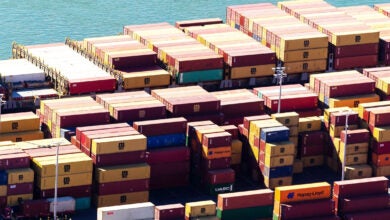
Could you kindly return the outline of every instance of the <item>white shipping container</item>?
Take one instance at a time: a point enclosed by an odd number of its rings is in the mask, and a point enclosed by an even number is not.
[[[29,81],[45,81],[45,75],[44,71],[25,59],[14,59],[10,60],[4,60],[0,61],[0,70],[1,80],[6,83],[13,83]]]
[[[57,200],[57,213],[68,212],[74,212],[75,210],[76,200],[72,197],[58,197]],[[54,198],[49,198],[46,200],[50,202],[50,212],[53,213],[54,211]]]
[[[12,98],[15,99],[20,100],[33,99],[36,97],[58,97],[58,94],[56,90],[49,88],[45,88],[43,89],[27,89],[15,91],[12,92]]]
[[[154,211],[155,207],[153,203],[149,202],[144,202],[146,203],[141,203],[125,205],[112,206],[106,207],[102,207],[97,209],[97,219],[100,220],[153,220],[154,218]]]

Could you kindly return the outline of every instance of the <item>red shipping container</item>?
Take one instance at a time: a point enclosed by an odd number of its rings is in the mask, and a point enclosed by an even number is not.
[[[33,187],[33,183],[18,183],[20,184],[15,184],[7,185],[7,194],[8,196],[13,195],[28,194],[32,194],[34,190]]]
[[[298,110],[307,109],[312,109],[317,107],[318,100],[318,96],[315,94],[305,94],[287,95],[283,95],[283,93],[282,92],[281,106],[280,104],[281,112],[282,112]],[[276,112],[278,108],[279,98],[274,96],[269,99],[267,99],[266,105],[272,112]]]
[[[154,103],[152,104],[144,105],[140,106],[136,106],[120,107],[114,108],[113,117],[119,122],[131,122],[145,120],[152,120],[164,118],[166,117],[166,106],[161,103]]]
[[[313,108],[315,109],[303,110],[298,110],[294,112],[298,113],[300,118],[306,117],[321,116],[323,115],[322,110],[319,108]]]
[[[71,144],[77,147],[78,148],[80,148],[80,141],[76,139],[76,136],[72,136],[71,139]]]
[[[220,111],[220,100],[217,99],[208,95],[198,95],[194,94],[193,96],[189,97],[176,97],[178,98],[173,97],[168,100],[167,110],[171,113],[171,117],[177,117],[191,115],[201,115],[207,113],[215,113]]]
[[[103,92],[113,92],[116,88],[116,79],[112,76],[107,76],[105,77],[91,78],[87,78],[68,80],[68,91],[69,95],[74,95],[90,93]]]
[[[138,179],[136,180],[123,181],[104,183],[95,183],[94,188],[94,193],[98,194],[99,195],[103,195],[118,194],[143,191],[148,191],[149,189],[149,179]]]
[[[184,219],[185,213],[185,207],[181,204],[170,204],[168,205],[163,205],[155,206],[155,219],[164,220]]]
[[[374,43],[375,44],[360,44],[356,45],[338,46],[334,46],[331,44],[330,52],[333,52],[335,58],[348,57],[360,56],[367,55],[371,55],[378,54],[379,47],[378,44]]]
[[[294,202],[286,204],[280,204],[280,217],[287,220],[290,219],[303,219],[311,217],[320,216],[328,216],[333,214],[334,212],[334,202],[330,199],[322,199],[320,200],[316,200],[300,202]]]
[[[373,127],[390,125],[390,107],[383,107],[381,108],[375,108],[371,109],[369,119],[369,125],[373,126]]]
[[[379,195],[374,195],[355,197],[346,197],[348,198],[339,199],[338,204],[338,213],[346,213],[357,212],[361,210],[368,211],[374,210],[378,210],[388,208],[389,199],[389,195],[387,194],[377,194]]]
[[[73,127],[91,125],[98,124],[102,124],[109,123],[110,121],[110,116],[108,110],[104,109],[98,109],[94,110],[89,110],[74,112],[59,112],[56,114],[57,116],[56,122],[58,126],[65,127]]]
[[[190,172],[190,162],[188,161],[184,161],[180,162],[164,163],[159,164],[155,164],[151,165],[151,179],[155,179],[157,177],[173,175],[181,175],[186,174]]]
[[[203,138],[203,146],[205,146],[209,148],[212,148],[225,146],[229,146],[231,145],[232,137],[228,132],[216,132],[218,133],[214,133],[204,134],[202,140]]]
[[[353,144],[358,143],[369,142],[370,140],[370,132],[366,129],[358,129],[356,130],[348,130],[346,134],[345,130],[344,130],[340,132],[340,137],[341,141],[345,143],[346,138],[347,136],[347,144]]]
[[[346,214],[343,219],[348,220],[370,220],[377,219],[379,220],[390,219],[390,209],[386,209],[371,211],[364,211],[353,213]]]
[[[229,168],[231,164],[231,157],[225,157],[227,158],[210,159],[212,160],[202,158],[201,166],[203,171],[204,170],[207,171],[207,170],[224,169]]]
[[[151,190],[158,189],[167,188],[180,187],[189,185],[189,175],[170,175],[166,176],[159,176],[155,177],[152,179],[150,179],[150,188]]]
[[[146,162],[146,151],[134,151],[130,152],[124,152],[108,154],[96,155],[91,153],[90,156],[93,162],[93,164],[99,167],[104,166],[112,166],[116,165],[133,164],[142,163]],[[83,152],[87,154],[89,152]]]
[[[26,153],[16,153],[14,154],[0,155],[0,168],[1,170],[8,169],[22,168],[26,168],[30,167],[30,158],[28,154]]]
[[[302,132],[298,134],[298,136],[299,146],[304,147],[306,147],[324,145],[326,136],[325,132],[321,131],[312,131],[310,132]]]
[[[273,205],[274,203],[274,193],[272,190],[268,189],[261,189],[259,190],[255,190],[239,192],[232,193],[219,195],[218,197],[217,206],[220,210],[231,210],[245,208],[249,207],[264,206]]]
[[[238,126],[232,125],[226,125],[222,126],[219,126],[227,132],[231,134],[232,136],[232,140],[237,139],[238,139],[238,135],[239,131],[237,127]],[[242,119],[243,119],[242,117],[240,125],[242,123]]]
[[[129,124],[125,123],[114,123],[116,124],[111,124],[99,125],[89,126],[77,127],[76,130],[76,138],[77,140],[81,140],[81,135],[83,132],[97,130],[102,130],[111,128],[126,127],[130,127]]]
[[[389,180],[385,177],[373,177],[369,178],[366,178],[353,180],[341,181],[335,181],[333,187],[333,195],[337,196],[339,199],[342,198],[350,197],[355,196],[361,196],[373,194],[379,194],[383,193],[383,194],[387,193],[388,189],[388,182]]]
[[[235,173],[233,169],[227,168],[229,169],[224,169],[212,170],[208,171],[206,175],[206,183],[214,185],[214,184],[233,183],[235,182]]]
[[[377,66],[378,60],[378,55],[376,54],[374,55],[359,56],[340,58],[336,58],[334,61],[334,67],[333,65],[334,70],[341,70],[357,68],[362,67],[373,67]]]
[[[307,146],[301,147],[299,153],[300,157],[315,156],[324,154],[324,145],[315,145],[311,146]]]
[[[243,124],[239,124],[241,125],[238,125],[238,127],[240,134],[247,138],[248,138],[249,134],[249,133],[248,129],[245,128]]]
[[[390,142],[378,142],[374,139],[371,139],[371,143],[370,145],[372,152],[373,152],[377,154],[390,154]]]
[[[91,156],[91,150],[83,146],[82,147],[81,145],[80,150],[88,156]]]
[[[203,120],[205,121],[200,121],[188,122],[187,124],[186,135],[189,137],[191,137],[195,135],[196,127],[199,126],[212,125],[216,124],[214,123],[210,120]]]
[[[244,117],[244,121],[243,124],[246,129],[249,129],[250,123],[251,121],[262,120],[271,119],[271,116],[267,114],[262,115],[252,116]]]
[[[49,216],[50,206],[50,202],[45,199],[40,199],[38,200],[24,200],[20,203],[19,210],[20,208],[19,213],[23,213],[21,214],[26,218],[34,218],[39,217],[37,216],[44,217]]]
[[[362,94],[367,94],[374,93],[375,91],[375,81],[367,78],[360,78],[344,80],[341,81],[336,78],[335,81],[331,81],[325,82],[324,87],[324,95],[329,98],[336,97],[353,95]],[[357,91],[356,88],[360,88]]]
[[[109,54],[109,63],[113,65],[115,69],[120,70],[125,70],[129,68],[130,67],[143,67],[155,65],[155,63],[157,59],[157,54],[153,51],[144,51],[137,53],[136,50],[134,51],[128,51],[128,53],[121,53],[117,55],[113,54]]]
[[[151,120],[138,122],[134,122],[133,127],[139,132],[145,135],[146,136],[150,136],[163,135],[170,134],[185,133],[186,131],[187,121],[184,117],[180,117],[178,118],[171,118],[167,119]]]
[[[121,136],[134,135],[139,134],[139,132],[130,127],[126,128],[121,128],[107,129],[105,133],[104,130],[94,131],[90,131],[83,133],[81,141],[81,145],[89,149],[91,148],[93,138],[94,139],[103,138],[116,137]]]
[[[358,124],[359,120],[358,113],[356,112],[347,113],[345,112],[332,112],[330,116],[330,124],[336,126],[344,126],[346,123],[346,116],[348,113],[348,124]]]
[[[155,149],[151,150],[146,153],[146,161],[149,165],[165,163],[174,162],[179,162],[188,161],[190,158],[190,148],[189,148],[185,146],[180,146],[182,147],[172,147]]]
[[[91,194],[92,190],[92,186],[90,185],[85,185],[81,186],[69,187],[62,188],[58,188],[58,197],[66,196],[70,196],[76,198],[89,197],[93,194]],[[39,198],[50,198],[54,197],[54,189],[42,190],[36,187],[34,189],[34,197]]]

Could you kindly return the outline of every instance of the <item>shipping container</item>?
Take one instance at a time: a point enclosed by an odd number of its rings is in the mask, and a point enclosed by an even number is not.
[[[104,183],[120,181],[126,181],[138,179],[145,179],[150,178],[150,166],[145,163],[141,164],[124,165],[118,166],[113,166],[97,168],[95,171],[95,180],[99,183]]]
[[[287,186],[279,187],[275,188],[275,201],[277,201],[281,203],[288,202],[302,201],[320,199],[330,198],[331,188],[329,184],[330,183],[323,182],[321,183],[302,184],[300,185]]]
[[[155,211],[154,215],[155,219],[163,220],[178,219],[184,219],[185,213],[185,208],[182,204],[179,203],[175,204],[161,205],[155,206]]]
[[[191,202],[186,203],[185,206],[185,216],[188,217],[194,217],[211,216],[215,216],[216,214],[216,203],[210,200],[207,201]]]
[[[343,182],[339,181],[335,181],[333,187],[333,194],[334,196],[338,196],[338,198],[343,198],[355,196],[359,195],[360,196],[371,195],[376,193],[380,194],[381,193],[387,193],[388,178],[384,177],[370,177],[372,178],[367,178],[352,180],[343,181]]]
[[[97,209],[97,219],[100,220],[133,220],[150,219],[154,219],[154,211],[155,205],[150,202],[145,202],[143,203],[134,204],[126,205],[117,205],[113,206],[101,207]]]

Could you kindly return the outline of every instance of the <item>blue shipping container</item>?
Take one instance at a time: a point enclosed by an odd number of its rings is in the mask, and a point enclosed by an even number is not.
[[[7,185],[8,183],[8,172],[7,174],[6,170],[0,170],[0,185]]]
[[[270,168],[264,165],[263,171],[263,175],[269,178],[277,178],[281,177],[292,176],[293,174],[293,166],[288,166],[274,167]]]
[[[285,126],[280,126],[276,127],[273,127],[261,129],[261,131],[260,138],[266,142],[268,143],[277,142],[288,141],[289,139],[290,131],[289,133],[289,128]]]
[[[84,197],[80,198],[76,198],[75,201],[75,207],[76,211],[79,210],[89,209],[91,206],[91,198],[89,197]]]
[[[147,149],[159,148],[161,147],[180,146],[184,146],[186,143],[186,137],[185,133],[180,133],[178,134],[172,134],[155,136],[151,136],[147,137]]]

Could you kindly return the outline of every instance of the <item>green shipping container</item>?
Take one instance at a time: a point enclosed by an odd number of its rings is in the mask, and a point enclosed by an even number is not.
[[[272,218],[273,214],[273,205],[269,206],[265,206],[253,207],[239,209],[227,210],[221,210],[217,208],[217,217],[218,217],[222,220],[229,220],[244,219],[248,220],[252,219],[271,218]]]
[[[210,195],[217,195],[221,193],[224,193],[233,192],[234,188],[234,183],[226,183],[224,184],[206,185],[206,193],[208,193]]]
[[[76,198],[75,201],[75,209],[76,211],[79,210],[89,209],[91,206],[91,198],[89,197],[84,197],[80,198]]]
[[[221,69],[214,69],[210,70],[194,71],[188,72],[178,73],[176,77],[176,82],[179,84],[195,83],[202,82],[214,81],[218,81],[223,79],[223,70]]]
[[[279,216],[275,213],[273,213],[273,218],[271,219],[275,220],[279,220]]]

